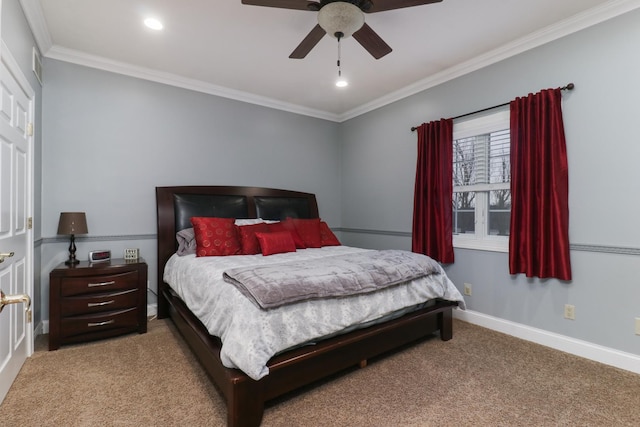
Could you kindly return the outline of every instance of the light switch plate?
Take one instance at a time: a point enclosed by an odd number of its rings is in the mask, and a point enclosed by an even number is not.
[[[137,260],[139,257],[139,249],[137,248],[129,248],[124,250],[124,259],[127,260]]]

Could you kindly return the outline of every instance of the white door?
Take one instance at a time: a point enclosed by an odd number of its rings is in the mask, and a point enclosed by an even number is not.
[[[32,121],[34,92],[8,51],[6,45],[0,41],[0,253],[8,254],[13,252],[13,256],[6,256],[0,264],[0,288],[7,297],[19,295],[32,295],[33,291],[32,273],[33,269],[33,238],[30,223],[32,204]],[[0,403],[2,402],[24,362],[33,353],[33,331],[30,312],[26,313],[26,303],[17,303],[4,306],[0,314]]]

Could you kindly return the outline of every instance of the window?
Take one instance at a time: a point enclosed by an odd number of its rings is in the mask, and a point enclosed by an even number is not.
[[[503,251],[508,251],[508,242],[511,206],[510,181],[510,142],[509,109],[454,124],[453,136],[453,242],[455,247]]]

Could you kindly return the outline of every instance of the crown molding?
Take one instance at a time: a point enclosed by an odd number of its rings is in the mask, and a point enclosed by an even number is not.
[[[51,48],[53,44],[40,3],[38,0],[20,0],[20,4],[23,10],[25,17],[35,39],[39,51],[44,54],[46,52]]]
[[[194,79],[190,79],[177,75],[113,60],[98,56],[88,54],[83,52],[54,45],[50,48],[45,57],[133,77],[213,95],[262,106],[332,121],[338,121],[338,116],[335,114],[256,95],[249,93],[220,86]]]
[[[344,113],[339,116],[339,121],[342,122],[382,107],[433,87],[527,51],[634,10],[640,7],[640,0],[614,0],[576,15],[572,17],[549,26],[479,56],[438,73]]]
[[[38,0],[19,0],[40,51],[45,57],[165,84],[244,102],[335,122],[343,122],[441,84],[568,35],[634,10],[640,8],[640,0],[614,0],[581,13],[476,57],[365,104],[342,114],[336,114],[232,89],[177,75],[120,62],[74,50],[53,45],[40,4]]]

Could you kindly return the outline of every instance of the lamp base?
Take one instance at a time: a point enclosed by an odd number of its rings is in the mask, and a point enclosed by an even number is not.
[[[69,257],[67,261],[65,261],[65,264],[71,266],[75,265],[79,263],[79,260],[77,260],[75,255],[76,251],[75,238],[73,234],[70,235]]]

